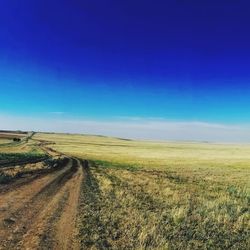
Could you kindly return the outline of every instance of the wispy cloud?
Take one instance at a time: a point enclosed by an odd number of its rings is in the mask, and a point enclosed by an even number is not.
[[[55,115],[62,115],[66,113],[64,112],[58,111],[54,111],[52,112],[48,112],[48,114]]]
[[[139,139],[166,140],[184,140],[201,141],[224,142],[250,142],[250,126],[246,125],[231,125],[215,123],[211,123],[196,121],[183,121],[181,122],[169,121],[162,119],[123,119],[101,121],[84,119],[65,119],[57,117],[43,119],[39,118],[22,117],[12,116],[0,115],[0,129],[14,129],[41,131],[56,132],[82,133],[97,134],[120,137]]]
[[[114,119],[120,120],[135,121],[157,121],[166,120],[165,118],[161,117],[147,117],[147,118],[139,116],[115,116]]]

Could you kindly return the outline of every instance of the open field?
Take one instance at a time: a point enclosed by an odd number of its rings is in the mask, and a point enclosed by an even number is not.
[[[17,176],[5,184],[0,184],[1,201],[0,206],[0,249],[75,249],[248,249],[250,228],[249,194],[250,184],[250,145],[229,145],[202,143],[186,143],[137,141],[97,136],[37,133],[22,143],[0,148],[3,158],[11,164],[1,168],[3,173]],[[16,155],[19,159],[14,159],[18,163],[22,158],[22,154],[46,156],[46,159],[38,159],[36,163],[15,164],[7,157]]]
[[[22,132],[8,131],[0,131],[0,140],[12,140],[14,138],[23,138],[27,136],[29,134],[27,133]]]
[[[13,141],[7,138],[0,138],[0,145],[3,144],[4,144],[12,142]]]
[[[13,143],[13,139],[15,138],[19,138],[21,139],[25,137],[25,135],[16,133],[8,133],[0,132],[0,147],[2,144]]]

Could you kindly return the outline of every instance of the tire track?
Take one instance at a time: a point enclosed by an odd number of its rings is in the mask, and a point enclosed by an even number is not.
[[[0,185],[0,190],[1,198],[3,197],[2,194],[6,195],[6,193],[10,192],[14,193],[21,189],[23,185],[29,185],[36,180],[41,179],[48,178],[52,176],[60,174],[60,170],[63,171],[62,169],[66,166],[70,159],[69,158],[65,158],[60,162],[56,162],[57,166],[53,167],[27,171],[23,172],[18,178],[16,178],[12,181],[6,185],[7,184]],[[23,188],[26,189],[26,188],[27,187]],[[15,168],[14,166],[13,169]]]
[[[23,180],[21,179],[16,182],[8,184],[9,185],[4,185],[3,189],[0,190],[1,195],[0,204],[0,224],[3,219],[9,217],[19,209],[24,206],[28,202],[39,192],[46,186],[59,176],[63,174],[67,169],[69,164],[71,164],[69,160],[68,160],[58,169],[54,171],[48,172],[45,176],[45,173],[40,175],[35,174]]]
[[[58,204],[58,208],[53,215],[47,224],[46,228],[41,238],[40,245],[41,249],[56,249],[60,250],[65,249],[65,250],[72,249],[80,249],[78,237],[77,221],[78,207],[81,184],[83,179],[83,173],[82,169],[81,164],[77,159],[75,162],[77,166],[77,171],[70,181],[65,185],[64,190],[64,194]]]
[[[35,190],[32,190],[33,185],[27,185],[23,186],[23,189],[27,188],[26,189],[30,196],[28,202],[27,200],[23,202],[19,200],[20,204],[16,206],[12,207],[9,213],[8,209],[4,215],[9,215],[3,219],[0,229],[0,249],[23,249],[23,245],[28,241],[25,239],[30,239],[30,234],[33,242],[38,242],[39,236],[36,232],[40,232],[44,230],[44,226],[45,224],[53,213],[53,212],[58,206],[59,202],[65,194],[67,189],[71,192],[68,188],[67,182],[75,175],[79,168],[77,163],[76,165],[72,159],[69,164],[57,175],[53,179],[46,183],[39,183],[45,185]],[[19,190],[22,193],[26,190]],[[31,191],[33,191],[33,197]]]
[[[57,226],[57,233],[56,237],[57,241],[57,246],[56,244],[57,249],[65,249],[63,250],[72,249],[80,249],[80,242],[78,238],[79,234],[77,224],[78,211],[80,195],[81,187],[83,180],[83,171],[81,163],[78,160],[78,173],[72,181],[69,186],[69,190],[70,190],[68,202],[60,219]]]

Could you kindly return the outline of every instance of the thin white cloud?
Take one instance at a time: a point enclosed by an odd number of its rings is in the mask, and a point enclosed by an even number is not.
[[[76,133],[95,134],[136,139],[165,140],[181,140],[223,142],[239,142],[250,143],[250,126],[244,125],[230,125],[201,122],[177,122],[160,119],[126,119],[108,120],[104,121],[81,119],[83,120],[77,120],[58,118],[39,118],[23,117],[0,115],[0,129],[20,130],[39,131]]]
[[[66,113],[64,112],[59,111],[55,111],[53,112],[49,112],[49,114],[54,115],[62,115]]]
[[[141,121],[141,120],[145,121],[146,120],[148,121],[152,120],[150,121],[166,120],[165,118],[161,117],[146,117],[148,118],[137,116],[115,116],[114,119],[122,120],[133,121]]]

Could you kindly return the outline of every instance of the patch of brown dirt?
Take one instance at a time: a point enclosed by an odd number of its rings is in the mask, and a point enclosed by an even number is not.
[[[17,189],[9,191],[1,195],[0,206],[0,249],[78,249],[79,247],[76,237],[77,233],[76,226],[76,219],[78,204],[78,199],[83,175],[82,170],[78,161],[74,159],[68,163],[66,167],[53,173],[47,175],[26,184]]]

